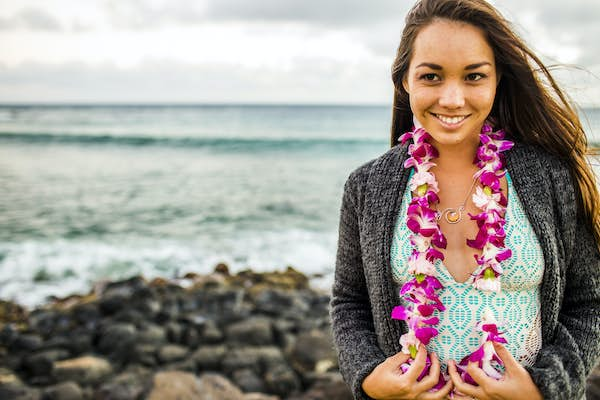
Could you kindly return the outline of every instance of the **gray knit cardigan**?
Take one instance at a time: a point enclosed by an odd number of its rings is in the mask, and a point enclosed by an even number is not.
[[[545,266],[541,289],[542,347],[533,366],[526,368],[545,399],[580,399],[584,396],[585,380],[600,356],[600,255],[589,226],[577,211],[573,179],[564,162],[536,147],[517,143],[514,148],[506,152],[506,166],[513,180],[513,184],[543,250]],[[390,253],[394,226],[409,173],[403,166],[408,147],[397,145],[381,156],[356,169],[349,177],[345,185],[341,209],[336,267],[330,308],[334,341],[338,354],[340,370],[356,399],[369,399],[360,386],[374,368],[388,357],[400,351],[399,338],[407,329],[405,322],[390,318],[392,308],[399,304],[399,289],[391,276]]]

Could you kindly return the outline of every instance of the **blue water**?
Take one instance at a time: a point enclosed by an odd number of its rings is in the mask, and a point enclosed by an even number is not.
[[[42,303],[49,295],[63,296],[76,292],[87,292],[93,282],[104,279],[116,279],[137,274],[176,277],[190,271],[202,273],[211,271],[218,262],[227,262],[234,271],[249,267],[259,270],[283,269],[289,264],[310,275],[322,275],[313,283],[328,286],[333,271],[339,208],[343,183],[352,169],[387,150],[391,109],[386,106],[0,106],[0,293],[0,298],[12,299],[30,306]],[[600,110],[586,110],[594,142],[600,132]]]

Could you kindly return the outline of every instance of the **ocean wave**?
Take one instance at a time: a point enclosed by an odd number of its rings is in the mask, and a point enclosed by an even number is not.
[[[228,151],[281,150],[308,149],[323,147],[328,148],[351,147],[369,145],[378,145],[385,144],[385,140],[334,138],[243,138],[236,137],[224,138],[172,137],[130,136],[100,135],[83,135],[44,133],[0,132],[0,141],[6,141],[29,144],[50,144],[54,143],[63,144],[88,145],[113,145],[139,147],[146,146],[200,148]]]
[[[203,274],[211,272],[218,263],[226,262],[233,273],[249,268],[258,271],[282,270],[289,265],[308,275],[321,277],[321,283],[315,283],[325,288],[331,283],[335,254],[336,232],[317,232],[293,229],[279,232],[238,232],[226,241],[200,240],[150,239],[137,236],[110,240],[31,240],[20,242],[0,242],[0,299],[15,301],[31,308],[44,303],[48,296],[64,296],[75,293],[86,293],[96,281],[122,279],[140,274],[149,279],[159,276],[173,278],[179,277],[190,271]]]

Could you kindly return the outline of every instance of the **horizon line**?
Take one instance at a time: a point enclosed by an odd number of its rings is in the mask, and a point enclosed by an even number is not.
[[[199,102],[183,102],[148,101],[130,102],[108,101],[63,101],[31,102],[27,101],[19,102],[4,102],[0,101],[0,106],[4,107],[11,106],[334,106],[332,107],[349,106],[391,107],[392,103],[367,103],[321,102]]]
[[[172,102],[160,101],[133,101],[129,102],[109,101],[38,101],[6,102],[0,101],[0,107],[105,107],[113,107],[117,106],[128,107],[199,107],[197,106],[209,107],[309,107],[393,107],[392,103],[376,103],[364,102],[366,103],[342,102],[238,102],[215,102],[189,101]],[[576,105],[575,109],[600,109],[600,104]]]

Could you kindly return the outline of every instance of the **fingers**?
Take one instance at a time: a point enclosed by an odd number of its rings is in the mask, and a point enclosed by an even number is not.
[[[425,346],[421,344],[419,347],[417,354],[414,361],[409,369],[406,374],[407,378],[412,381],[416,381],[419,376],[425,367],[427,352]]]
[[[444,386],[437,391],[431,392],[425,392],[421,394],[418,398],[420,400],[436,400],[447,399],[449,394],[454,387],[452,380],[448,380]]]
[[[517,369],[519,369],[521,366],[515,359],[512,355],[503,345],[499,343],[493,342],[494,348],[498,356],[502,361],[504,365],[507,374],[509,374]]]
[[[455,388],[460,392],[466,395],[477,398],[484,398],[483,390],[479,387],[471,385],[463,381],[458,372],[454,361],[448,361],[448,371]]]
[[[402,352],[399,352],[389,357],[388,357],[384,363],[387,364],[386,367],[396,373],[402,374],[402,372],[400,366],[408,361],[410,357],[411,356]]]
[[[431,365],[428,374],[421,379],[417,385],[417,389],[421,391],[426,391],[434,387],[438,383],[440,374],[440,365],[438,357],[434,352],[430,354]]]
[[[490,387],[496,384],[497,382],[495,379],[491,378],[474,362],[469,362],[467,367],[467,371],[470,376],[478,385],[484,388]]]

